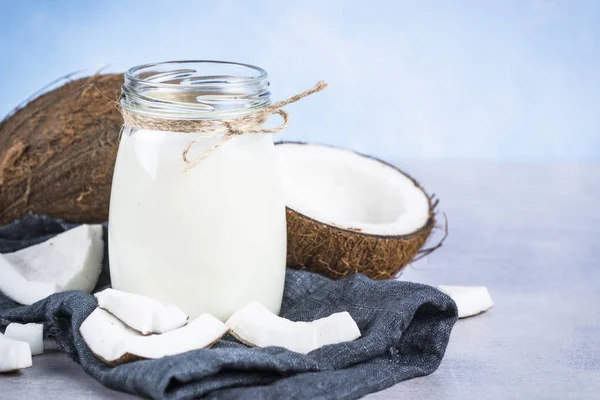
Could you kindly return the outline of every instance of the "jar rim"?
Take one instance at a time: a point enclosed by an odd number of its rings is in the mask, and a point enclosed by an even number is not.
[[[130,112],[168,119],[219,119],[232,118],[253,112],[270,104],[270,92],[267,72],[262,68],[249,64],[227,61],[205,60],[187,60],[150,63],[133,67],[126,72],[121,94],[121,106]]]
[[[156,86],[168,88],[175,88],[189,87],[193,88],[197,87],[197,84],[178,84],[159,82],[153,80],[149,80],[145,78],[139,78],[137,75],[141,72],[150,68],[173,65],[188,65],[197,64],[208,65],[212,64],[219,65],[226,65],[246,68],[250,71],[254,71],[258,72],[258,75],[251,77],[241,77],[242,79],[236,83],[248,83],[253,81],[267,78],[267,72],[262,68],[251,64],[227,61],[211,60],[181,60],[179,61],[172,61],[148,63],[133,67],[127,70],[125,74],[125,78],[135,82],[151,83]],[[174,74],[176,71],[172,71]]]

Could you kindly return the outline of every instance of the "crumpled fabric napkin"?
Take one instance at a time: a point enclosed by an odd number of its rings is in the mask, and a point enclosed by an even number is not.
[[[312,320],[347,310],[358,324],[363,336],[355,341],[326,346],[305,355],[278,348],[248,348],[228,334],[210,349],[202,349],[154,360],[146,360],[110,367],[95,357],[82,339],[78,328],[96,306],[95,297],[83,292],[73,291],[55,294],[30,306],[19,306],[0,292],[0,326],[13,322],[43,322],[47,337],[52,339],[95,379],[111,388],[155,399],[186,399],[204,397],[211,399],[355,399],[386,388],[404,380],[430,374],[437,369],[443,357],[457,314],[456,305],[449,297],[429,286],[401,281],[374,281],[360,274],[337,281],[309,272],[288,269],[281,315],[292,320]],[[22,219],[0,228],[0,253],[14,251],[42,241],[76,225],[43,216],[28,215]],[[105,269],[96,289],[102,288],[109,283],[108,265],[105,261]]]

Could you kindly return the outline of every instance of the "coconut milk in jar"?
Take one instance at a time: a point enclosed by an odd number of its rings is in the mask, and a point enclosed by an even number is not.
[[[222,62],[194,61],[155,64],[136,67],[126,73],[122,93],[121,106],[130,116],[147,121],[138,126],[125,126],[121,137],[112,186],[109,221],[109,255],[112,286],[116,289],[148,296],[180,307],[193,318],[206,311],[223,320],[249,302],[257,300],[277,314],[281,305],[285,274],[286,248],[285,208],[272,136],[267,134],[240,134],[223,141],[222,135],[178,131],[176,122],[229,120],[256,112],[270,104],[266,71],[249,65]]]

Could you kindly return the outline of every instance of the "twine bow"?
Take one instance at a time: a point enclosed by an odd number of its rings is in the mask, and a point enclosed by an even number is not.
[[[319,81],[314,87],[281,101],[274,103],[255,112],[241,117],[224,120],[172,120],[142,115],[131,112],[121,107],[121,111],[125,126],[143,129],[191,133],[204,133],[198,138],[193,140],[187,145],[182,154],[185,164],[184,171],[188,170],[200,162],[233,137],[244,134],[275,134],[286,128],[289,123],[289,114],[281,108],[326,88],[327,82]],[[188,154],[191,148],[197,143],[207,138],[219,136],[223,135],[221,139],[207,150],[190,160]],[[263,126],[274,113],[282,117],[282,121],[277,127],[267,128]]]

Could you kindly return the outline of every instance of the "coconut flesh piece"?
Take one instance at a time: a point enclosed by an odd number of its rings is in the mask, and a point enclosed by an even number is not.
[[[42,354],[44,350],[43,339],[43,324],[33,323],[24,324],[12,323],[7,326],[4,337],[28,343],[30,347],[31,354],[34,355]]]
[[[3,335],[0,332],[0,372],[10,372],[25,368],[32,367],[32,359],[31,350],[29,344],[25,342],[12,339]]]
[[[355,340],[361,336],[360,330],[348,312],[336,313],[324,318],[310,322],[292,321],[278,316],[267,309],[260,303],[255,301],[237,311],[227,320],[226,324],[236,338],[247,345],[261,347],[276,346],[300,353],[305,354],[326,345]]]
[[[458,318],[463,318],[473,316],[484,312],[492,308],[494,304],[487,288],[483,286],[460,286],[438,285],[437,289],[449,296],[455,301],[458,309]]]
[[[104,247],[101,225],[82,225],[57,235],[46,241],[12,253],[5,254],[5,256],[26,279],[30,280],[54,283],[60,286],[62,290],[81,290],[87,292],[91,292],[95,286],[101,272]]]
[[[156,300],[149,297],[120,291],[113,289],[107,289],[103,291],[95,294],[99,307],[111,313],[127,325],[145,335],[152,334],[161,334],[181,327],[186,324],[189,317],[180,309],[173,305],[166,305]]]
[[[4,255],[0,254],[0,290],[7,296],[19,304],[30,305],[50,295],[60,291],[60,287],[53,283],[28,280],[18,272],[14,265],[7,260]]]
[[[57,235],[46,241],[15,252],[0,255],[0,288],[8,297],[21,304],[29,305],[57,292],[69,290],[79,290],[91,292],[96,284],[102,269],[102,263],[104,248],[101,225],[82,225]]]
[[[394,167],[376,159],[345,150],[324,146],[299,143],[282,143],[276,146],[283,182],[286,205],[293,210],[320,222],[344,229],[353,230],[374,235],[389,236],[407,235],[417,231],[425,226],[430,216],[429,199],[422,189],[417,186],[414,181]]]
[[[81,325],[80,332],[85,342],[93,353],[109,365],[115,365],[139,359],[154,359],[211,346],[223,336],[228,330],[227,326],[221,321],[209,314],[203,314],[188,324],[182,327],[163,334],[145,336],[129,327],[113,315],[100,308],[96,308]]]

